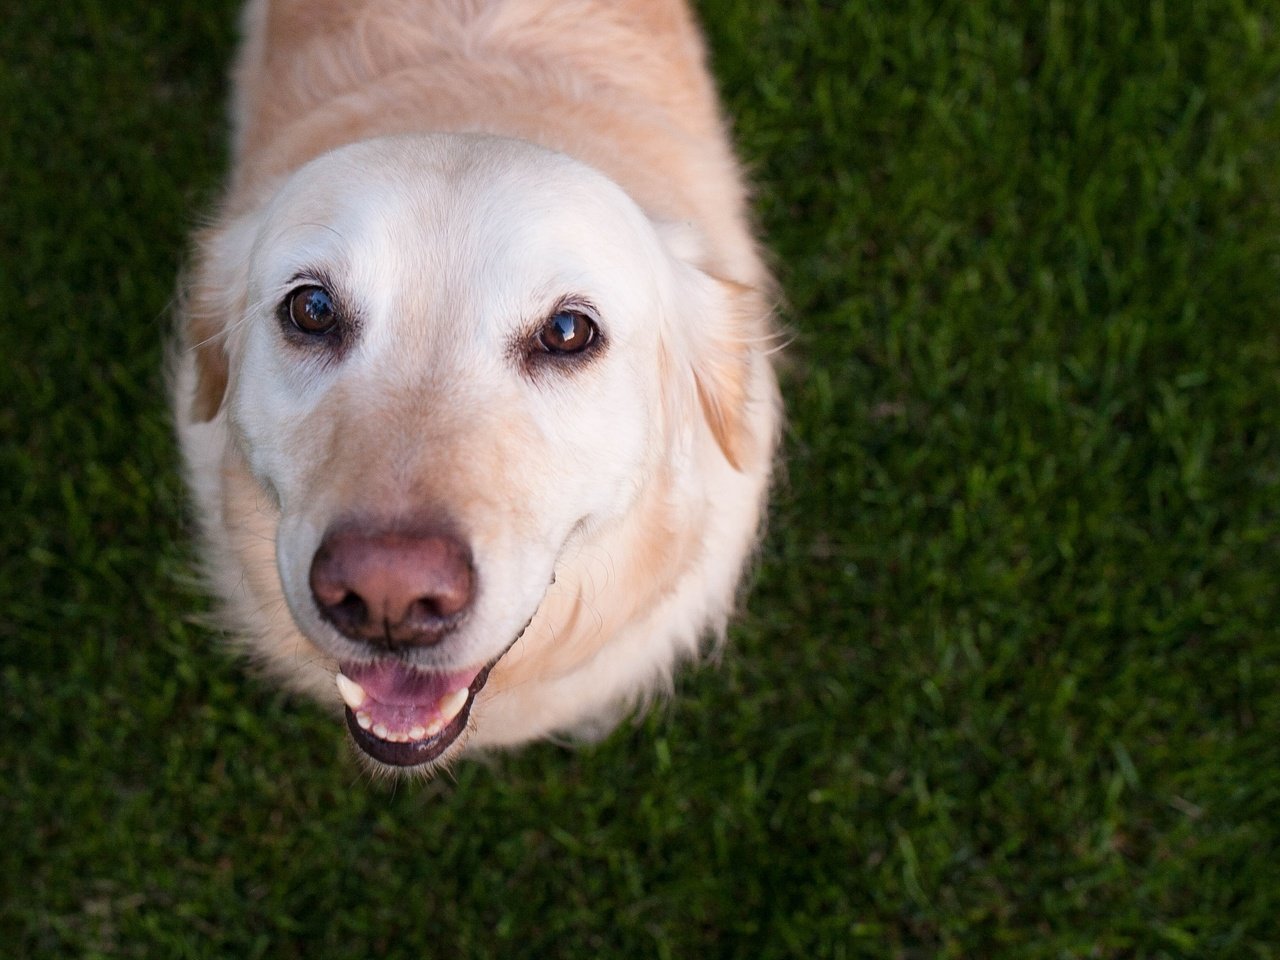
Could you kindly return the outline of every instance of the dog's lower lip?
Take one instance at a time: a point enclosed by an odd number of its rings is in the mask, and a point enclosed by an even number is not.
[[[372,758],[387,765],[402,767],[412,767],[430,763],[443,754],[465,729],[474,695],[472,694],[457,716],[436,735],[419,740],[402,742],[384,740],[361,727],[354,713],[349,707],[344,709],[348,729],[357,746]]]
[[[385,740],[362,728],[356,714],[349,705],[345,707],[345,717],[349,731],[356,745],[371,758],[387,765],[406,768],[428,765],[444,754],[466,728],[476,697],[485,684],[492,669],[521,639],[533,620],[532,614],[505,648],[479,670],[467,686],[467,699],[459,711],[447,725],[434,735],[420,739],[405,741],[393,741]]]
[[[447,725],[434,735],[415,740],[403,741],[385,740],[361,726],[355,712],[348,705],[345,709],[345,717],[348,729],[356,745],[371,758],[387,765],[399,767],[416,767],[431,763],[443,755],[465,730],[477,695],[484,685],[493,666],[501,659],[500,655],[477,673],[467,688],[467,698],[458,712]]]

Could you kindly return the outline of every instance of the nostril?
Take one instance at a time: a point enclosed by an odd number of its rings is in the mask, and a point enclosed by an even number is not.
[[[334,619],[353,626],[359,626],[365,624],[368,620],[369,614],[367,605],[362,598],[353,592],[348,591],[337,603],[329,605],[329,610]]]
[[[416,622],[427,623],[450,620],[462,612],[466,606],[466,596],[460,589],[448,593],[442,592],[436,595],[420,597],[412,603],[407,613],[406,619]]]
[[[429,589],[424,590],[412,604],[412,610],[423,615],[441,618],[453,618],[464,612],[471,602],[472,592],[472,575],[469,563],[462,562],[446,564],[445,569],[437,574]]]
[[[405,619],[410,622],[422,623],[426,624],[445,619],[438,603],[433,598],[422,598],[413,602],[406,613]]]

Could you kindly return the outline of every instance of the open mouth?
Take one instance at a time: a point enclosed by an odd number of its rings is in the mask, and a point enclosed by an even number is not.
[[[387,659],[368,664],[342,663],[335,679],[346,708],[347,725],[358,747],[372,758],[390,766],[409,767],[429,763],[443,754],[465,730],[476,694],[482,689],[496,660],[478,669],[448,673],[421,672],[398,660]]]

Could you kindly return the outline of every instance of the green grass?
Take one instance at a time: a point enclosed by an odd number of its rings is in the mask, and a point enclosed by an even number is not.
[[[8,11],[0,38],[0,439],[0,730],[0,954],[16,957],[1248,957],[1280,957],[1280,66],[1280,12],[1274,4],[997,3],[703,2],[716,68],[790,305],[787,460],[755,589],[721,665],[682,675],[676,700],[592,749],[540,746],[425,786],[368,783],[330,719],[250,678],[194,616],[208,605],[183,579],[191,553],[159,373],[170,299],[187,232],[208,209],[225,166],[223,109],[235,3],[31,2]]]

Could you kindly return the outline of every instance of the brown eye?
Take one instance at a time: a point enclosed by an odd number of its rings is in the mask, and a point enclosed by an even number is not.
[[[598,331],[595,323],[585,314],[571,310],[560,310],[550,318],[538,333],[538,341],[544,350],[552,353],[569,354],[581,352],[595,341]]]
[[[290,323],[300,331],[313,335],[325,334],[332,330],[338,322],[337,308],[330,294],[322,287],[313,285],[300,287],[291,292],[282,305]]]

